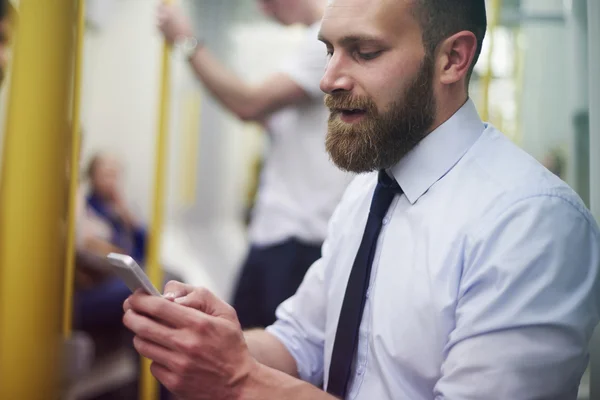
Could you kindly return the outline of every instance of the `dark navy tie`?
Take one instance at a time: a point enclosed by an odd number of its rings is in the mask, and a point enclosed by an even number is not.
[[[366,292],[368,288],[373,261],[378,239],[385,216],[395,195],[403,193],[395,180],[388,176],[385,171],[380,171],[377,185],[374,192],[364,234],[349,277],[339,317],[330,366],[327,392],[342,399],[346,396],[347,387],[350,377],[352,364],[357,346],[360,325],[366,300]]]

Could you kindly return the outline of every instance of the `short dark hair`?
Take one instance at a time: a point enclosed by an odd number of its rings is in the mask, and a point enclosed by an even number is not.
[[[480,54],[487,27],[487,18],[486,13],[485,0],[415,0],[415,7],[416,15],[423,31],[423,41],[428,55],[433,57],[438,46],[445,39],[461,31],[469,31],[473,33],[477,40],[477,49],[467,77],[469,79]]]

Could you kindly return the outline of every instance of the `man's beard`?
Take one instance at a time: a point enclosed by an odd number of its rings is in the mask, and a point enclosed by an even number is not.
[[[375,104],[370,98],[354,96],[347,92],[325,96],[325,104],[331,111],[328,124],[328,133],[326,139],[326,148],[333,162],[342,170],[359,173],[389,168],[396,164],[428,134],[435,118],[436,107],[432,84],[434,63],[432,59],[426,56],[422,63],[418,74],[405,91],[383,113],[379,113]],[[351,124],[341,120],[339,115],[342,109],[348,110],[357,109],[365,111],[362,120]]]

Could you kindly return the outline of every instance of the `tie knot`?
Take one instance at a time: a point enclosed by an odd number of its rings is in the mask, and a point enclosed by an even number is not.
[[[384,217],[392,201],[396,194],[402,194],[402,191],[396,180],[391,177],[383,170],[380,170],[378,178],[378,182],[373,195],[370,212],[380,218]]]
[[[380,185],[384,188],[388,190],[390,190],[398,194],[402,194],[402,190],[396,180],[390,176],[388,174],[385,170],[380,170],[378,176],[378,185]]]

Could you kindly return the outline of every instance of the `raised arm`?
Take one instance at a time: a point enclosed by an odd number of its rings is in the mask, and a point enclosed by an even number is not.
[[[310,94],[294,79],[286,73],[277,73],[271,76],[260,85],[251,85],[245,82],[224,66],[202,43],[198,43],[197,47],[189,61],[196,75],[213,95],[226,108],[243,120],[252,121],[259,121],[269,114],[290,105],[306,100]],[[162,4],[159,8],[159,26],[166,40],[173,42],[186,38],[193,38],[194,35],[189,21],[178,8]],[[323,69],[324,65],[319,67]]]

